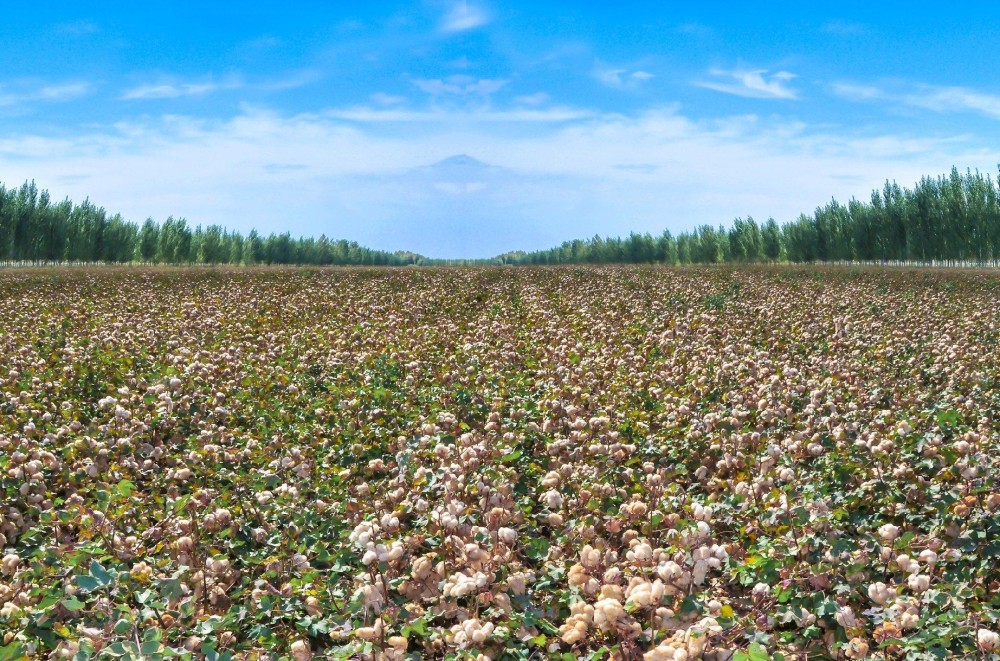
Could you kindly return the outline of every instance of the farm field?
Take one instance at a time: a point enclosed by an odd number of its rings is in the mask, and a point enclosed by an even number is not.
[[[874,269],[577,267],[573,268],[310,269],[77,269],[0,271],[0,658],[415,659],[596,659],[995,658],[1000,649],[1000,421],[1000,277],[996,273]]]

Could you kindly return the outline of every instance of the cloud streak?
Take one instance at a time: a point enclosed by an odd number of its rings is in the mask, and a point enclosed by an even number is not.
[[[164,82],[140,85],[126,90],[121,95],[121,100],[152,100],[173,99],[190,96],[201,96],[218,91],[237,89],[243,86],[241,82],[234,80],[224,83],[207,82],[197,83]]]
[[[642,70],[631,70],[623,68],[611,68],[599,65],[594,70],[593,75],[602,84],[609,87],[619,89],[633,89],[642,83],[651,79],[655,78],[655,74]]]
[[[456,33],[463,32],[484,26],[490,22],[490,16],[483,8],[463,0],[455,3],[444,16],[441,22],[440,28],[443,33]]]
[[[789,86],[790,81],[798,76],[786,71],[779,71],[770,75],[766,69],[752,70],[735,69],[731,70],[714,69],[709,72],[715,79],[694,82],[696,86],[727,94],[748,98],[789,100],[798,98],[797,92]]]
[[[976,113],[991,119],[1000,119],[1000,95],[960,86],[938,86],[926,84],[897,85],[889,89],[873,85],[839,82],[831,85],[831,91],[839,97],[856,102],[869,102],[880,101],[933,111],[939,113]]]
[[[13,91],[8,91],[4,86],[0,84],[0,107],[16,106],[40,101],[45,102],[61,102],[70,101],[85,96],[93,91],[94,87],[92,83],[84,81],[69,82],[52,84],[36,84],[31,87],[24,83],[18,84]]]
[[[454,75],[441,79],[416,79],[410,80],[418,89],[433,96],[488,96],[497,92],[508,84],[509,80],[503,79],[478,79],[464,75]]]

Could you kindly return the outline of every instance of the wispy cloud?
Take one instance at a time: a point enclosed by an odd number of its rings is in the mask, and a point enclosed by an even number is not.
[[[396,95],[392,95],[382,92],[375,92],[369,97],[372,102],[380,106],[393,106],[405,103],[407,97]]]
[[[976,112],[994,119],[1000,119],[1000,96],[963,87],[946,87],[923,86],[918,92],[906,96],[905,101],[910,105],[925,108],[939,112]]]
[[[484,26],[490,22],[490,15],[485,9],[475,4],[470,3],[466,0],[461,0],[454,3],[444,16],[441,23],[441,31],[448,33],[461,32]]]
[[[507,85],[509,81],[504,79],[491,79],[483,78],[477,79],[473,77],[464,75],[453,75],[442,79],[412,79],[412,83],[420,90],[433,96],[468,96],[472,95],[487,96],[495,93]]]
[[[470,110],[452,109],[418,110],[403,108],[376,108],[365,106],[357,106],[327,111],[324,116],[335,119],[371,124],[412,123],[434,124],[458,126],[463,125],[504,124],[555,124],[579,121],[595,117],[595,112],[584,109],[557,106],[546,108],[516,108],[502,110],[474,109]]]
[[[539,106],[545,104],[550,101],[550,96],[544,92],[538,92],[530,95],[521,95],[514,98],[514,102],[521,105],[532,106]]]
[[[126,90],[122,93],[121,99],[128,100],[171,99],[189,96],[199,96],[222,90],[228,90],[237,89],[243,85],[239,80],[231,80],[223,83],[211,82],[188,83],[174,82],[164,82],[140,85]]]
[[[839,82],[831,85],[831,91],[838,96],[856,102],[865,102],[880,101],[929,110],[940,113],[961,112],[977,113],[992,119],[1000,119],[1000,95],[960,86],[939,86],[920,83],[914,84],[904,84],[896,83],[887,87],[846,82]]]
[[[830,87],[831,91],[836,95],[842,98],[853,101],[870,101],[885,98],[885,93],[880,88],[870,85],[863,85],[845,82],[835,82]]]
[[[620,89],[631,89],[636,87],[640,84],[655,77],[652,73],[642,70],[608,67],[598,62],[593,71],[593,76],[600,82],[609,87]]]
[[[797,99],[797,92],[789,87],[789,82],[798,76],[786,71],[780,71],[770,75],[766,69],[752,70],[745,70],[741,69],[731,70],[712,69],[709,73],[718,80],[696,81],[694,85],[723,93],[750,98],[775,99]]]
[[[82,97],[90,93],[94,87],[92,83],[80,81],[54,84],[36,84],[30,85],[23,82],[15,86],[14,90],[8,90],[0,84],[0,106],[12,106],[36,101],[57,102],[66,101]]]

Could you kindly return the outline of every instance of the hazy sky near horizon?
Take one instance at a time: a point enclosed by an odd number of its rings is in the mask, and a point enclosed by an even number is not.
[[[995,37],[1000,27],[1000,5],[986,3],[953,9],[901,3],[715,3],[427,0],[414,2],[244,4],[177,2],[155,6],[60,2],[5,7],[0,37],[0,180],[10,187],[31,178],[58,198],[90,199],[133,220],[185,217],[190,223],[351,239],[376,248],[413,250],[432,257],[486,257],[510,250],[547,248],[567,239],[727,224],[737,215],[786,221],[831,199],[864,198],[887,178],[908,186],[921,177],[969,167],[995,174],[1000,158],[1000,77],[996,74]]]

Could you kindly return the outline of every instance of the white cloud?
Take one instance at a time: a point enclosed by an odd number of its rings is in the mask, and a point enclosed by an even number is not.
[[[165,82],[139,85],[124,91],[120,97],[124,100],[172,99],[189,96],[200,96],[222,90],[228,90],[237,89],[243,85],[239,80],[231,80],[221,83],[211,81],[195,83]]]
[[[399,105],[406,102],[406,97],[396,95],[392,95],[382,92],[377,92],[370,95],[370,100],[377,105],[382,106],[390,106]]]
[[[92,87],[90,83],[81,82],[45,86],[40,89],[37,94],[37,98],[46,100],[59,101],[71,99],[86,95],[91,91]]]
[[[509,81],[502,79],[478,79],[464,75],[454,75],[441,79],[415,79],[411,81],[417,88],[426,93],[435,96],[442,96],[447,95],[460,96],[475,95],[488,96],[502,89]]]
[[[538,92],[533,94],[514,97],[514,102],[521,105],[534,106],[538,106],[546,103],[550,100],[550,96],[543,92]]]
[[[917,92],[906,96],[905,101],[910,105],[925,108],[939,112],[960,112],[967,111],[976,112],[994,119],[1000,119],[1000,96],[963,87],[949,87],[921,86]]]
[[[860,102],[869,101],[881,101],[934,111],[939,113],[958,112],[970,112],[980,114],[992,119],[1000,119],[1000,95],[960,86],[938,86],[926,84],[902,84],[898,83],[887,88],[878,86],[840,82],[830,86],[833,93],[848,100]]]
[[[15,106],[37,101],[54,102],[68,101],[87,95],[95,88],[91,82],[80,81],[51,84],[40,84],[33,82],[29,83],[23,81],[15,85],[15,89],[8,91],[4,86],[0,84],[0,106]]]
[[[867,101],[881,99],[885,97],[884,93],[879,87],[868,85],[861,85],[843,82],[839,82],[831,85],[831,91],[836,95],[852,101]]]
[[[491,17],[483,8],[464,0],[456,1],[441,20],[441,31],[448,33],[462,32],[483,26],[489,23]]]
[[[516,108],[508,110],[470,109],[452,109],[418,110],[402,108],[385,109],[363,106],[357,106],[327,111],[323,116],[333,119],[372,124],[413,123],[449,125],[454,126],[491,124],[497,125],[516,124],[552,124],[583,120],[596,115],[590,110],[560,106],[553,106],[545,108]]]
[[[608,67],[599,62],[593,71],[594,77],[603,84],[609,87],[620,89],[624,89],[633,88],[642,83],[655,77],[654,74],[641,70],[631,70],[624,68],[616,68]]]
[[[390,249],[413,249],[436,256],[485,256],[513,249],[546,247],[568,238],[641,231],[684,230],[701,223],[723,223],[738,215],[787,220],[830,199],[864,198],[888,177],[905,184],[955,165],[989,169],[1000,160],[1000,149],[960,136],[938,139],[885,134],[838,132],[780,120],[738,115],[716,121],[696,121],[668,107],[628,115],[595,113],[580,109],[423,110],[358,108],[289,116],[250,110],[223,122],[178,116],[106,126],[72,137],[0,131],[0,181],[16,182],[33,177],[56,198],[90,199],[129,218],[184,216],[197,223],[221,223],[236,228],[343,237]]]
[[[793,99],[797,98],[797,93],[789,87],[788,83],[798,76],[786,71],[781,71],[768,75],[767,69],[755,70],[728,70],[712,69],[709,74],[721,80],[700,81],[693,83],[697,86],[728,94],[750,98]]]

